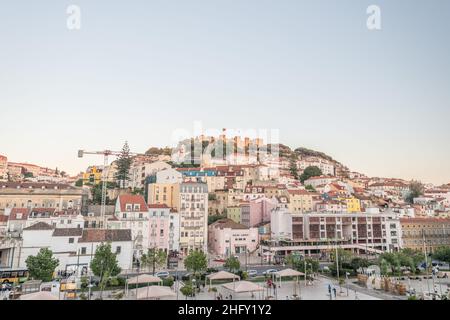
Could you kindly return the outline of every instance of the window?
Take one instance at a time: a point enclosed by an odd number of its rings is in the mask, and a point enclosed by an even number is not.
[[[124,212],[122,216],[125,220],[127,218],[127,214],[125,213]]]
[[[142,219],[143,217],[143,213],[139,213],[139,218]]]
[[[116,254],[120,254],[121,252],[121,246],[117,246],[116,249]]]
[[[81,250],[81,254],[84,254],[82,255],[86,254],[86,247],[82,247]]]
[[[69,238],[69,243],[74,243],[74,238]]]

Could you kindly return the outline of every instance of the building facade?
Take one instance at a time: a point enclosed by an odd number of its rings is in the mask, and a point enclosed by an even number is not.
[[[409,248],[415,250],[419,250],[423,252],[431,253],[435,251],[435,249],[441,246],[450,246],[450,219],[446,218],[401,218],[400,221],[402,230],[403,244],[405,248]]]
[[[186,254],[193,250],[202,250],[207,253],[207,245],[208,235],[207,231],[208,211],[208,189],[206,183],[193,183],[189,182],[180,184],[180,202],[179,206],[180,218],[180,251]]]

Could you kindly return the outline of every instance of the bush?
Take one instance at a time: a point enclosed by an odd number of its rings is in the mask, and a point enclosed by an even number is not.
[[[164,279],[163,280],[163,286],[166,286],[171,287],[174,283],[174,279],[171,275],[170,277],[168,277]]]
[[[193,296],[194,294],[194,289],[192,285],[190,284],[186,284],[188,285],[183,286],[180,290],[183,295],[187,297],[189,296]]]
[[[110,278],[107,283],[107,287],[108,286],[114,287],[119,286],[119,281],[117,277],[112,277],[114,278]]]
[[[244,280],[248,279],[248,275],[247,272],[240,270],[237,273],[237,275],[241,278],[239,279]]]

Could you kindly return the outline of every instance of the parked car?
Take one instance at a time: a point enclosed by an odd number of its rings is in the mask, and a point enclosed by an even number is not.
[[[190,280],[191,276],[192,278],[192,273],[187,273],[185,274],[181,277],[182,282],[183,281],[187,281]]]
[[[162,279],[166,278],[170,276],[170,273],[166,271],[159,271],[161,272],[157,272],[156,275],[158,277]]]
[[[257,276],[258,273],[257,270],[248,270],[247,273],[248,277],[253,277]]]
[[[269,269],[265,271],[264,270],[263,275],[270,275],[279,271],[276,269]]]

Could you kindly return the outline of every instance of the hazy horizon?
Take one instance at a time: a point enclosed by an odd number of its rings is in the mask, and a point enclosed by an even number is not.
[[[173,146],[172,135],[177,128],[192,131],[194,121],[201,121],[204,128],[279,129],[279,142],[292,148],[305,147],[326,153],[352,170],[371,176],[414,179],[437,184],[450,183],[450,58],[450,44],[447,38],[450,30],[450,2],[444,0],[428,1],[344,0],[340,1],[252,0],[233,2],[222,0],[171,1],[167,0],[113,2],[105,0],[39,1],[2,1],[0,8],[0,35],[2,42],[0,58],[0,153],[13,162],[27,162],[51,168],[57,167],[72,174],[85,170],[89,164],[102,164],[102,157],[77,158],[77,150],[119,150],[127,139],[133,152],[144,152],[150,147]],[[373,3],[381,8],[382,30],[371,31],[366,28],[367,7]],[[81,8],[81,30],[68,30],[66,8],[73,3]]]

